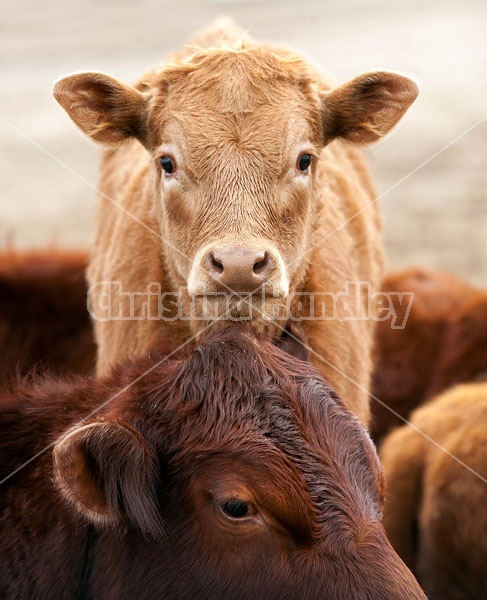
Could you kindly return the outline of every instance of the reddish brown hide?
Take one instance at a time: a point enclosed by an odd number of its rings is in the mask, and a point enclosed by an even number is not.
[[[387,275],[382,288],[388,292],[414,292],[414,298],[404,329],[392,329],[390,320],[377,323],[376,336],[375,369],[373,375],[372,394],[382,402],[371,399],[372,422],[371,432],[377,443],[393,428],[404,423],[389,408],[405,418],[417,407],[436,394],[456,383],[473,381],[487,376],[487,291],[475,288],[451,274],[416,267]],[[395,298],[394,307],[400,323],[405,316],[406,302],[401,303]]]
[[[212,336],[193,351],[168,360],[155,350],[151,357],[120,368],[106,380],[83,378],[70,382],[38,382],[36,386],[22,387],[2,398],[0,414],[0,480],[14,472],[0,487],[0,520],[2,547],[0,554],[0,595],[9,598],[104,598],[131,599],[282,600],[425,599],[411,574],[389,545],[381,524],[382,472],[373,445],[361,424],[307,364],[296,361],[267,342],[259,342],[236,328]],[[55,446],[15,471],[55,441]],[[106,403],[96,415],[88,415]]]
[[[417,576],[431,600],[482,600],[487,598],[487,573],[486,568],[487,544],[487,383],[470,383],[454,387],[415,411],[410,418],[415,428],[404,426],[391,433],[383,442],[381,449],[387,484],[387,495],[383,522],[393,545]]]
[[[0,384],[4,381],[33,372],[48,371],[59,373],[67,371],[86,373],[92,370],[95,353],[94,338],[87,308],[85,273],[88,258],[85,252],[73,252],[51,249],[39,251],[20,252],[8,249],[0,254]]]

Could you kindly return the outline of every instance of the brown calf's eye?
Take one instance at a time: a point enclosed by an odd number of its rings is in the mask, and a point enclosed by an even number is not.
[[[162,169],[166,172],[164,173],[170,174],[174,172],[175,166],[174,161],[168,156],[165,155],[160,158],[160,162]]]
[[[255,510],[251,504],[245,501],[233,500],[224,502],[221,506],[221,509],[225,515],[234,519],[241,519],[249,516],[255,513]]]
[[[298,166],[299,170],[303,171],[303,172],[307,170],[309,167],[311,163],[312,158],[310,154],[306,153],[303,153],[298,159]]]

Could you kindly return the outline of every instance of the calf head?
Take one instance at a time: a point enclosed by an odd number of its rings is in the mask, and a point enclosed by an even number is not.
[[[103,598],[105,584],[116,597],[140,597],[270,599],[424,598],[414,579],[389,545],[381,525],[382,473],[374,448],[361,424],[344,407],[331,389],[304,363],[298,364],[270,344],[261,344],[235,330],[204,340],[188,358],[161,364],[121,397],[114,400],[103,420],[75,427],[60,439],[55,448],[55,476],[66,499],[102,530],[118,525],[125,529],[125,537],[115,543],[109,531],[101,534],[98,570],[110,575],[91,584]]]
[[[259,309],[251,314],[263,329],[271,322],[260,315],[273,315],[289,294],[304,283],[320,205],[316,193],[320,175],[319,156],[323,147],[338,137],[357,144],[371,143],[385,134],[397,123],[417,95],[417,85],[404,76],[385,72],[366,73],[331,91],[307,63],[286,51],[242,41],[232,45],[200,50],[184,60],[174,60],[148,74],[133,88],[106,75],[92,72],[69,75],[56,83],[53,94],[74,121],[90,138],[106,146],[115,146],[133,137],[146,147],[151,164],[150,187],[172,285],[185,288],[184,297],[198,307],[207,319],[223,312],[217,308],[229,299],[222,296],[235,294],[235,312],[248,310],[239,297],[246,294]],[[196,329],[203,327],[204,319],[190,324]]]

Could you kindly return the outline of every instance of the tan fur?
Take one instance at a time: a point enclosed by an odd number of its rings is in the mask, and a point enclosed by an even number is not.
[[[338,137],[363,143],[377,139],[395,124],[417,95],[416,84],[398,75],[379,73],[362,76],[336,90],[300,57],[280,48],[256,44],[234,28],[218,25],[145,76],[126,93],[107,76],[89,73],[68,77],[57,83],[54,95],[74,120],[92,139],[114,147],[103,153],[100,184],[102,198],[97,210],[95,238],[88,275],[89,282],[121,281],[124,291],[145,291],[149,282],[160,282],[162,291],[175,292],[191,280],[207,291],[214,283],[198,262],[205,247],[245,244],[267,248],[278,260],[273,285],[281,284],[279,297],[268,299],[265,310],[255,299],[252,326],[276,338],[286,324],[260,317],[281,308],[289,287],[289,292],[342,292],[346,281],[369,280],[374,290],[381,280],[383,267],[379,212],[376,204],[370,175],[359,151],[340,140],[327,144]],[[312,347],[311,359],[359,417],[367,424],[372,324],[360,321],[305,321],[299,324],[300,333]],[[160,320],[95,322],[99,373],[124,359],[142,354],[158,339],[173,339],[175,347],[201,332],[207,322],[192,320],[164,321]],[[171,155],[178,168],[174,177],[166,177],[159,164],[160,155]],[[309,173],[299,173],[295,162],[302,151],[314,156]],[[187,316],[190,296],[185,292],[179,296]],[[352,300],[347,311],[356,311]],[[128,140],[119,144],[120,135]]]
[[[408,425],[403,426],[388,436],[381,447],[381,456],[386,476],[387,490],[383,523],[396,550],[416,575],[432,600],[455,600],[486,597],[487,579],[485,564],[487,553],[487,442],[487,383],[473,383],[455,386],[412,414],[411,423],[445,449],[440,448]],[[481,476],[483,480],[454,459],[451,454]]]

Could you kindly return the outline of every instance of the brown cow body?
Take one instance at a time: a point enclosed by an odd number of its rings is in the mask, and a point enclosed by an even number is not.
[[[471,383],[454,387],[414,412],[410,419],[414,427],[403,426],[388,436],[381,446],[381,456],[386,476],[387,490],[383,522],[393,545],[416,575],[431,600],[481,600],[487,597],[487,383]]]
[[[3,396],[0,409],[0,480],[14,472],[0,487],[0,596],[8,598],[179,599],[286,600],[425,599],[416,582],[389,545],[381,524],[381,469],[371,441],[362,426],[306,364],[296,362],[270,344],[258,342],[235,327],[200,343],[194,352],[167,360],[155,352],[152,358],[118,369],[109,380],[82,378],[73,382],[47,382]],[[29,460],[55,441],[55,448]]]
[[[452,385],[487,378],[487,291],[475,288],[466,282],[448,273],[416,267],[389,274],[383,282],[383,289],[387,292],[412,292],[414,296],[409,313],[405,315],[406,303],[394,298],[394,309],[399,322],[405,321],[404,329],[392,328],[390,320],[379,322],[376,329],[375,354],[375,368],[372,379],[371,433],[377,444],[391,429],[404,423],[394,412],[406,419],[414,409]]]
[[[289,319],[286,306],[294,313],[310,313],[307,293],[345,293],[347,282],[368,281],[373,291],[380,283],[383,267],[379,214],[370,175],[361,153],[350,144],[377,141],[399,120],[417,95],[416,85],[405,77],[383,72],[363,75],[335,89],[303,59],[284,49],[254,43],[236,28],[215,28],[130,87],[100,73],[74,74],[56,83],[54,96],[89,137],[110,148],[104,152],[101,169],[99,206],[89,275],[98,349],[98,373],[105,373],[112,364],[143,354],[157,341],[171,338],[175,347],[223,319],[230,298],[232,319],[250,319],[254,329],[277,338]],[[312,347],[311,360],[365,424],[368,420],[368,391],[371,366],[372,322],[359,318],[368,307],[369,297],[364,293],[358,302],[353,293],[342,306],[341,320],[332,319],[332,298],[320,299],[313,319],[300,322],[300,334]],[[142,318],[150,284],[175,295],[165,301],[165,321],[150,304],[150,318]],[[124,321],[107,317],[106,295],[111,292],[112,316],[124,316]],[[139,292],[134,301],[120,292]]]
[[[85,373],[93,370],[96,348],[87,306],[85,273],[88,256],[83,252],[73,252],[50,249],[48,250],[23,252],[8,250],[0,253],[0,383],[10,379],[45,370],[56,373],[70,372]]]

